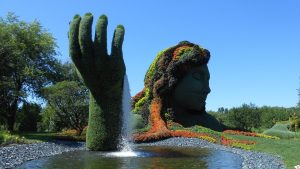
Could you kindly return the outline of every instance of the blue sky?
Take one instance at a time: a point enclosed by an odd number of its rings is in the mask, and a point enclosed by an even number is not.
[[[36,19],[55,37],[61,54],[58,58],[63,61],[69,61],[67,32],[69,27],[69,23],[75,14],[83,15],[87,12],[93,12],[95,21],[102,14],[106,14],[109,20],[108,31],[108,39],[110,44],[114,28],[119,24],[124,24],[126,31],[123,50],[132,96],[143,88],[144,75],[150,64],[160,50],[176,44],[180,41],[185,40],[198,44],[211,51],[211,58],[209,65],[211,75],[210,86],[212,90],[207,99],[207,110],[215,110],[219,107],[232,107],[251,102],[259,106],[283,106],[288,107],[296,105],[299,99],[297,93],[300,83],[300,24],[299,20],[300,12],[300,1],[294,0],[247,0],[243,1],[239,0],[216,1],[212,0],[194,0],[184,1],[158,0],[146,1],[130,0],[126,1],[122,0],[107,1],[93,0],[66,0],[62,1],[56,0],[0,0],[0,16],[4,17],[9,12],[13,12],[23,20],[30,22]]]

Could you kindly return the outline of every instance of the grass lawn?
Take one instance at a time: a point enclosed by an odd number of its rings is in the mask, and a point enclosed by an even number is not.
[[[11,134],[8,132],[4,131],[0,131],[0,146],[5,146],[11,144],[26,144],[36,142],[32,140],[28,140],[24,137],[18,136],[20,135]]]
[[[0,146],[3,146],[16,143],[21,144],[33,143],[37,142],[52,141],[56,140],[73,141],[85,141],[85,136],[82,136],[70,135],[59,133],[39,132],[40,133],[34,132],[19,132],[9,133],[5,131],[0,131]]]
[[[56,140],[73,141],[85,141],[85,137],[83,136],[68,135],[64,135],[60,133],[41,132],[40,132],[24,132],[20,133],[15,133],[22,137],[25,137],[26,139],[40,141],[49,141]]]
[[[261,138],[257,137],[253,137],[238,135],[231,135],[229,136],[236,139],[249,140],[254,141],[258,143],[255,145],[253,150],[259,151],[281,156],[287,169],[294,169],[294,165],[295,166],[300,164],[300,154],[299,156],[300,148],[300,140],[298,139],[282,139],[278,140]]]

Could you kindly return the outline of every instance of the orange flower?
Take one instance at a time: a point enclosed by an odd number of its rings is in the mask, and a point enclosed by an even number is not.
[[[184,46],[179,47],[176,49],[175,50],[173,53],[172,61],[173,60],[178,60],[182,54],[183,54],[186,49],[191,48],[193,47],[187,46],[186,45]]]
[[[250,136],[257,137],[257,133],[248,132],[233,130],[225,130],[224,133],[236,135],[241,135]]]
[[[222,135],[221,138],[221,144],[224,145],[232,145],[236,143],[248,145],[252,145],[257,143],[256,142],[247,140],[235,140],[228,137]]]

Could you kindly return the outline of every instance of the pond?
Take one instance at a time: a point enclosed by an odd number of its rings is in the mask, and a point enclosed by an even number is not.
[[[113,152],[103,152],[81,151],[76,151],[30,161],[29,161],[15,168],[20,169],[36,169],[40,168],[47,169],[68,169],[72,168],[81,169],[99,169],[97,168],[106,169],[175,169],[195,169],[204,168],[215,169],[217,168],[222,169],[241,168],[242,160],[240,156],[229,152],[217,150],[198,148],[185,148],[156,146],[140,146],[135,148],[135,152],[133,153],[125,154]]]

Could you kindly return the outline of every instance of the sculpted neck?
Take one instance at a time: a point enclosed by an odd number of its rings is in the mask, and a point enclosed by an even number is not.
[[[174,108],[174,121],[181,124],[185,127],[190,127],[196,125],[200,125],[202,123],[204,114],[206,114],[206,112],[204,108],[202,111],[188,109],[178,105],[175,105]]]

